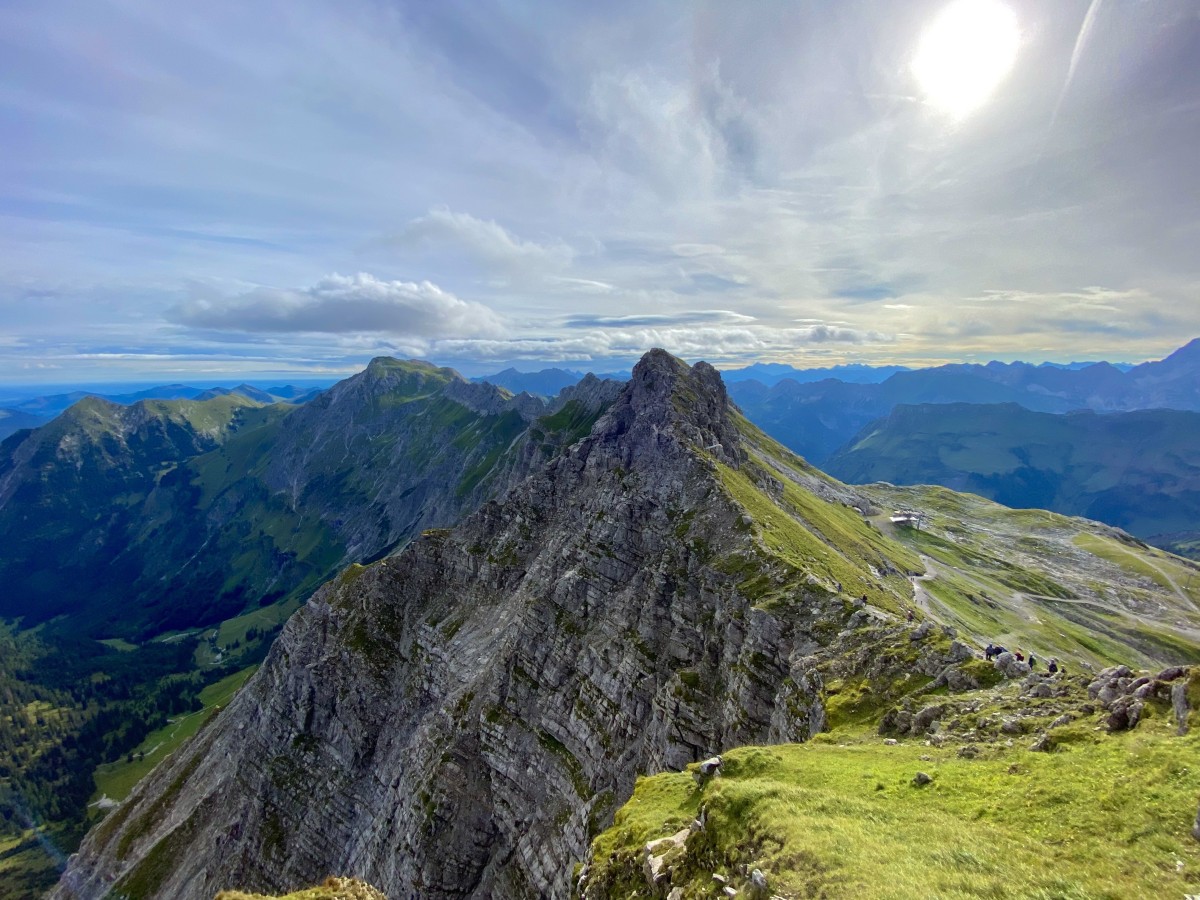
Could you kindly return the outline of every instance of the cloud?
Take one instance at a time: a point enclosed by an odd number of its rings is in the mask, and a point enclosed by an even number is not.
[[[1193,0],[1105,5],[1091,23],[1085,53],[1077,42],[1087,4],[1016,2],[1027,37],[1018,66],[985,109],[953,128],[914,101],[908,62],[930,4],[689,4],[557,5],[554,10],[480,0],[467,15],[454,3],[301,0],[280,17],[269,6],[214,0],[181,10],[154,0],[59,0],[0,16],[0,115],[19,139],[5,144],[8,177],[0,201],[0,328],[35,349],[1,347],[0,367],[29,355],[123,348],[152,355],[200,340],[213,355],[254,346],[280,360],[366,359],[375,350],[464,359],[469,352],[632,353],[659,339],[681,352],[908,361],[1028,353],[1051,359],[1154,356],[1200,330],[1197,261],[1200,122],[1192,79],[1197,37]],[[727,310],[746,319],[681,318],[706,307]],[[1069,68],[1073,79],[1054,128],[1047,129]],[[1095,283],[1124,296],[1070,298]],[[200,275],[226,287],[195,291],[185,286]],[[360,271],[374,276],[316,281],[323,273]]]
[[[754,321],[753,317],[726,310],[697,310],[671,314],[651,314],[616,316],[582,315],[568,317],[563,324],[570,328],[610,327],[624,328],[679,325],[712,322],[721,323],[745,323]]]
[[[423,245],[448,245],[463,251],[476,261],[494,269],[528,274],[557,271],[567,266],[575,254],[570,247],[558,240],[542,243],[520,239],[496,222],[477,218],[469,214],[438,208],[410,222],[387,242],[398,247],[419,247]]]
[[[429,282],[383,281],[363,272],[353,276],[330,275],[304,291],[261,287],[233,297],[208,296],[192,298],[168,310],[168,317],[185,326],[223,331],[280,333],[301,332],[345,333],[380,332],[428,338],[497,336],[505,332],[501,320],[492,310],[478,303],[462,300]]]
[[[525,359],[554,361],[583,360],[633,360],[652,347],[660,347],[687,359],[728,362],[758,359],[764,356],[785,356],[812,346],[840,343],[849,344],[890,343],[895,337],[883,333],[820,325],[783,329],[747,324],[718,327],[703,325],[693,327],[664,323],[629,327],[599,327],[577,334],[548,337],[518,337],[500,340],[490,339],[447,340],[435,342],[430,349],[441,358],[459,357],[476,360],[502,360]]]

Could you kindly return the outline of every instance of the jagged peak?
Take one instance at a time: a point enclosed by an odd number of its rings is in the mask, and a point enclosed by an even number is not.
[[[705,361],[691,366],[664,350],[656,348],[647,352],[634,368],[630,379],[617,401],[596,426],[596,436],[611,438],[646,428],[656,437],[671,433],[695,449],[712,455],[726,463],[736,466],[744,459],[740,433],[731,415],[732,407],[719,372]]]
[[[571,402],[576,402],[589,411],[598,411],[610,405],[618,398],[625,387],[626,382],[600,378],[592,373],[587,373],[578,383],[563,388],[556,397],[550,401],[547,411],[551,413],[556,412]]]
[[[546,412],[546,405],[544,401],[526,392],[514,396],[510,391],[487,382],[470,382],[463,380],[454,380],[447,384],[444,391],[446,397],[482,415],[500,415],[510,411],[516,411],[525,421],[531,421]]]

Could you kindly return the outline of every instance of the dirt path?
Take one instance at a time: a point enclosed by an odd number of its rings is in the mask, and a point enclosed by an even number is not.
[[[1126,556],[1131,558],[1135,563],[1142,562],[1156,571],[1175,594],[1183,601],[1194,609],[1200,610],[1200,606],[1192,596],[1182,588],[1169,571],[1155,560],[1149,552],[1144,555],[1136,554],[1119,545],[1115,545],[1117,549]]]
[[[925,574],[909,577],[913,587],[913,600],[916,606],[930,619],[942,625],[949,624],[942,615],[935,610],[934,606],[937,602],[924,587],[923,582],[938,577],[933,558],[923,554],[919,557],[925,567]]]

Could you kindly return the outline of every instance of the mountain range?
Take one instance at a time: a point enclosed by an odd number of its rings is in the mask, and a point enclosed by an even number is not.
[[[847,487],[795,456],[750,424],[730,403],[718,372],[653,351],[640,361],[627,385],[568,440],[515,455],[534,462],[456,526],[425,529],[411,544],[366,566],[351,565],[319,589],[292,618],[244,689],[92,831],[51,896],[60,900],[108,895],[207,899],[222,888],[281,891],[335,873],[360,877],[390,896],[569,896],[581,862],[645,773],[681,769],[734,746],[816,740],[824,730],[892,711],[881,727],[902,735],[960,728],[970,706],[976,743],[994,733],[1004,754],[999,712],[984,725],[983,703],[1002,704],[1014,735],[1045,725],[1030,699],[976,693],[1030,668],[1006,653],[1003,671],[977,658],[971,646],[1001,640],[1076,669],[1125,661],[1156,666],[1199,660],[1200,619],[1186,563],[1107,526],[1042,512],[1017,511],[941,488]],[[596,897],[670,888],[673,846],[749,886],[752,873],[734,863],[772,859],[790,891],[826,883],[797,856],[785,867],[748,821],[733,856],[703,857],[706,812],[684,799],[677,845],[618,838],[580,887]],[[394,377],[408,403],[424,396],[435,373],[379,361],[355,387]],[[526,401],[492,394],[484,406],[502,419]],[[921,529],[893,525],[889,512],[897,507],[921,511]],[[1173,869],[1161,866],[1153,884],[1184,885]],[[1171,686],[1187,669],[1137,683]],[[1097,715],[1097,699],[1088,712],[1075,701],[1067,720]],[[1105,716],[1124,695],[1120,685],[1103,700]],[[1137,724],[1127,699],[1121,728]]]
[[[1160,361],[1149,362],[1123,370],[1106,362],[1075,369],[1017,363],[958,364],[900,372],[877,384],[852,384],[834,379],[804,384],[787,378],[770,387],[754,380],[731,384],[730,394],[750,419],[788,447],[816,463],[823,463],[869,424],[888,415],[898,405],[965,403],[986,404],[1014,403],[1032,411],[1062,413],[1080,409],[1110,412],[1157,408],[1200,411],[1200,339],[1194,340]]]
[[[142,766],[132,752],[151,756],[184,736],[172,727],[158,741],[147,736],[184,712],[193,723],[207,696],[219,696],[230,678],[262,658],[283,621],[315,588],[347,564],[382,557],[423,530],[456,521],[586,432],[621,386],[589,377],[549,401],[468,382],[449,368],[382,358],[306,405],[263,403],[234,390],[202,400],[139,400],[127,406],[87,396],[45,426],[11,435],[0,446],[0,636],[11,631],[24,652],[0,655],[0,721],[21,722],[18,741],[0,740],[0,812],[5,823],[48,822],[69,847],[86,819],[86,803],[104,799],[92,781],[93,770],[111,770],[104,787],[121,798]],[[28,852],[43,859],[31,832]],[[0,865],[0,894],[4,893],[6,865]]]

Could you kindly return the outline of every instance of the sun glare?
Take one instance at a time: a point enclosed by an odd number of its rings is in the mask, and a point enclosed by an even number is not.
[[[1014,11],[998,0],[954,0],[928,26],[922,35],[912,66],[913,72],[928,102],[957,118],[964,117],[980,106],[993,92],[1011,69],[1016,57],[1019,41],[1018,23]]]

